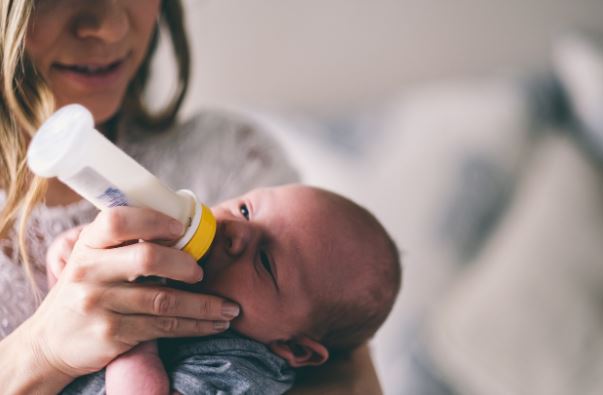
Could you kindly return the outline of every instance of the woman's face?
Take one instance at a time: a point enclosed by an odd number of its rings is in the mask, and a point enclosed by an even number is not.
[[[160,0],[37,0],[29,26],[25,46],[26,52],[38,71],[43,76],[53,92],[59,107],[72,103],[78,103],[87,107],[93,114],[97,124],[101,124],[113,116],[121,105],[128,85],[144,59],[159,13]]]

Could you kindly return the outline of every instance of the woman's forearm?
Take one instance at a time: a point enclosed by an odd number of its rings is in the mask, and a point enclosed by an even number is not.
[[[74,379],[54,369],[42,355],[36,349],[35,342],[28,342],[20,332],[27,328],[20,328],[0,342],[0,392],[3,394],[56,394]],[[27,322],[22,325],[26,326]]]

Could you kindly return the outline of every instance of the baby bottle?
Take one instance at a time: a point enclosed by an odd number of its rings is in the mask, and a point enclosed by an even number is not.
[[[56,177],[101,210],[119,206],[129,206],[150,208],[163,213],[182,222],[186,229],[184,235],[172,245],[187,252],[199,261],[209,249],[216,233],[216,220],[208,207],[199,203],[194,193],[188,190],[174,191],[164,185],[152,174],[111,142],[94,128],[94,121],[90,112],[81,105],[74,104],[63,107],[50,117],[40,128],[34,136],[29,146],[27,157],[29,167],[36,174],[42,177]]]

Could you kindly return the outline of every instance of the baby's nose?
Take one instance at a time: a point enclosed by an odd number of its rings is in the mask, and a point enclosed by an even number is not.
[[[226,250],[229,255],[234,257],[240,255],[244,252],[246,243],[244,239],[240,237],[233,237],[227,238],[226,243]]]
[[[239,221],[233,221],[224,224],[225,248],[226,252],[229,256],[236,257],[243,255],[250,243],[252,234],[251,230],[247,223]]]

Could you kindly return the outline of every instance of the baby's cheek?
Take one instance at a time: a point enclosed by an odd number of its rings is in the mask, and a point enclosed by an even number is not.
[[[254,324],[249,317],[241,316],[231,322],[231,328],[237,332],[256,341],[260,342],[265,344],[270,342],[270,337],[266,328],[259,324]]]
[[[282,331],[283,317],[276,313],[275,310],[267,309],[257,309],[250,305],[241,304],[241,315],[231,322],[231,327],[236,331],[256,341],[266,344],[276,340],[288,338]]]

